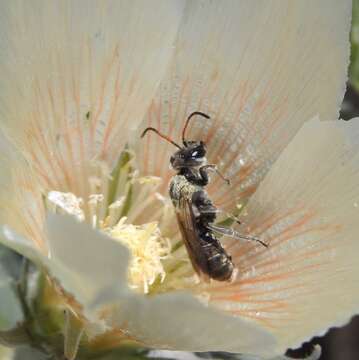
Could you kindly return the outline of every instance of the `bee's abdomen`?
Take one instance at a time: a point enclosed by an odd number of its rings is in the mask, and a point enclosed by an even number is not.
[[[234,269],[234,265],[230,256],[226,252],[218,240],[215,236],[212,231],[207,228],[202,228],[200,235],[202,248],[205,254],[207,259],[208,275],[213,279],[219,281],[226,281],[231,280]]]
[[[211,276],[214,280],[221,281],[229,281],[231,280],[233,275],[234,267],[233,263],[227,259],[225,260],[227,261],[218,266],[216,264],[211,271]]]
[[[225,253],[218,253],[208,259],[208,268],[210,269],[210,273],[209,275],[214,279],[218,281],[227,281],[231,279],[234,270],[234,266],[229,256]]]

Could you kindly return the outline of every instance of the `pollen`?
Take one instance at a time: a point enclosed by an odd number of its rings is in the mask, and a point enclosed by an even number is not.
[[[67,193],[56,191],[50,191],[48,194],[46,203],[48,208],[52,210],[53,212],[62,214],[66,214],[74,216],[77,220],[82,221],[86,218],[82,209],[82,203],[83,203],[82,199],[77,197],[71,193]]]
[[[118,223],[114,227],[105,230],[111,237],[117,240],[128,248],[131,254],[131,259],[128,272],[129,282],[130,287],[146,294],[150,292],[150,288],[157,280],[161,283],[165,280],[166,273],[161,260],[170,257],[171,249],[170,241],[162,236],[157,222],[153,222],[141,225],[126,224],[127,218],[123,216]]]
[[[47,208],[55,213],[64,214],[72,216],[81,222],[86,222],[93,227],[104,232],[112,238],[128,248],[130,252],[130,262],[128,272],[128,281],[129,287],[139,292],[147,294],[150,293],[152,284],[162,284],[166,276],[166,272],[163,265],[163,260],[170,258],[172,249],[170,240],[162,235],[157,221],[136,225],[129,223],[128,217],[119,215],[125,202],[125,198],[121,197],[107,207],[107,217],[101,219],[101,211],[103,208],[104,198],[102,194],[91,194],[85,201],[81,198],[77,197],[72,193],[68,193],[57,191],[50,191],[47,196],[46,201]],[[145,179],[139,183],[148,184],[152,184],[152,179]]]

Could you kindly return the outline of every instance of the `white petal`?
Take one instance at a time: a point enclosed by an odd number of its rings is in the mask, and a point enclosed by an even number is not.
[[[43,254],[37,249],[35,245],[30,239],[23,237],[17,233],[7,225],[2,225],[0,228],[0,243],[6,246],[24,256],[31,260],[37,264],[42,265],[45,258]]]
[[[26,160],[21,152],[0,129],[0,202],[3,206],[0,206],[0,225],[6,224],[5,228],[0,230],[0,239],[3,231],[6,227],[30,240],[34,243],[28,245],[37,247],[39,251],[46,249],[46,239],[44,239],[42,232],[42,217],[44,210],[41,189],[38,179],[34,177],[31,165]]]
[[[114,297],[106,298],[110,301],[113,300],[123,292],[127,292],[127,268],[129,260],[129,254],[127,248],[100,232],[91,228],[87,224],[79,223],[69,216],[50,215],[47,222],[47,231],[49,246],[49,261],[48,265],[52,274],[60,280],[64,288],[76,296],[77,300],[81,302],[84,306],[89,306],[97,300],[97,296],[102,292],[110,293]]]
[[[46,251],[46,240],[43,233],[44,203],[42,197],[42,189],[39,183],[39,179],[34,176],[31,166],[17,149],[4,138],[0,130],[0,202],[3,206],[0,206],[0,242],[3,235],[7,245],[11,248],[15,247],[15,250],[22,253],[18,246],[30,247],[32,251]],[[10,241],[15,243],[13,245],[6,242]],[[16,234],[22,234],[18,239]]]
[[[10,348],[6,347],[0,345],[0,358],[3,360],[14,360],[14,350]]]
[[[302,360],[317,360],[320,358],[321,354],[321,348],[319,345],[315,345],[311,353],[302,358],[297,358],[295,359]],[[272,360],[294,360],[294,358],[287,356],[283,355],[279,355],[274,358],[269,359]],[[238,360],[262,360],[261,358],[249,356],[240,356]]]
[[[233,187],[229,190],[218,176],[214,176],[210,189],[219,206],[232,206],[252,194],[274,160],[298,130],[304,122],[317,115],[322,119],[335,119],[343,96],[349,53],[349,35],[351,7],[350,1],[321,0],[315,1],[288,1],[268,0],[264,1],[224,1],[191,2],[186,9],[176,45],[176,53],[166,77],[148,113],[143,127],[152,126],[173,137],[175,141],[180,142],[180,132],[188,115],[193,111],[201,111],[209,114],[212,119],[208,120],[198,117],[191,123],[187,139],[203,139],[208,145],[210,162],[216,163],[225,175],[232,180]],[[167,178],[169,155],[177,149],[152,133],[141,142],[143,167],[145,172]]]
[[[50,250],[48,256],[43,255],[34,245],[32,241],[18,234],[7,226],[0,226],[0,243],[1,243],[28,258],[38,265],[46,268],[53,277],[57,278],[65,289],[76,296],[77,300],[81,302],[86,308],[96,303],[99,293],[105,293],[108,301],[116,299],[118,295],[127,290],[127,268],[129,257],[127,248],[100,232],[91,228],[87,225],[78,222],[70,216],[49,215],[46,225],[46,233]]]
[[[118,301],[118,307],[114,309],[112,324],[119,326],[126,324],[126,329],[138,339],[146,344],[156,348],[192,351],[223,351],[256,354],[268,357],[274,352],[275,343],[269,332],[264,330],[250,322],[237,317],[229,316],[215,309],[202,304],[189,294],[173,293],[149,297],[133,295]]]
[[[269,244],[268,248],[246,244],[232,243],[228,250],[237,264],[240,274],[236,283],[222,288],[213,288],[212,300],[233,313],[253,319],[275,334],[280,345],[277,353],[283,353],[287,347],[295,347],[312,336],[321,334],[332,326],[339,326],[347,322],[352,315],[359,312],[359,244],[358,240],[359,234],[359,144],[355,136],[359,135],[359,118],[351,121],[322,122],[313,120],[306,124],[278,159],[248,204],[248,215],[242,218],[241,232],[258,236]]]
[[[148,358],[160,359],[162,358],[174,360],[178,359],[185,360],[203,360],[203,358],[199,357],[195,354],[191,352],[174,351],[164,350],[151,350],[147,355]]]
[[[164,1],[148,2],[143,0],[125,1],[95,1],[79,0],[51,1],[41,0],[27,1],[16,0],[1,2],[0,13],[0,67],[2,75],[0,109],[2,127],[6,127],[8,132],[28,155],[34,167],[48,185],[70,187],[80,193],[83,173],[86,169],[86,161],[96,158],[114,160],[128,140],[129,132],[140,122],[163,75],[173,50],[172,46],[184,5],[183,1]]]
[[[108,237],[69,217],[55,216],[49,218],[48,229],[51,257],[50,270],[58,279],[67,291],[71,292],[85,307],[87,313],[94,319],[96,310],[102,305],[111,306],[113,311],[109,323],[125,330],[148,346],[194,351],[219,350],[267,354],[274,350],[273,339],[266,330],[262,330],[255,325],[244,320],[227,315],[217,310],[207,307],[188,294],[169,294],[152,297],[138,295],[129,290],[126,279],[127,275],[128,253],[122,246]]]
[[[46,224],[46,234],[48,238],[49,250],[48,256],[44,256],[34,245],[31,241],[18,234],[7,226],[0,226],[0,243],[10,248],[28,258],[36,264],[47,269],[53,277],[57,279],[67,291],[75,295],[77,300],[83,304],[86,310],[96,305],[103,298],[107,301],[113,301],[128,290],[127,283],[127,270],[129,259],[129,254],[127,248],[100,232],[91,228],[86,224],[78,222],[70,216],[54,215],[49,215]]]

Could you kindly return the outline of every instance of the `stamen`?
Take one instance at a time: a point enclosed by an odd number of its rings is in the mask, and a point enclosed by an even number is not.
[[[95,228],[99,226],[99,214],[104,197],[102,194],[92,194],[89,196],[89,200],[88,202],[90,214],[91,225]]]
[[[45,199],[46,209],[56,213],[72,215],[81,222],[85,222],[102,231],[128,248],[131,254],[131,259],[128,271],[128,281],[130,287],[146,294],[168,290],[179,289],[193,285],[192,275],[193,271],[185,251],[175,251],[184,246],[176,234],[175,216],[171,200],[158,192],[162,182],[161,178],[153,176],[139,176],[133,161],[133,155],[125,151],[112,171],[100,161],[94,162],[89,172],[88,183],[81,198],[72,193],[68,193],[57,191],[50,191]],[[184,279],[178,278],[173,270],[179,268],[187,274]]]
[[[150,287],[157,280],[163,282],[165,278],[166,274],[162,264],[161,260],[167,258],[171,251],[171,246],[169,241],[161,236],[160,231],[156,222],[149,223],[142,225],[134,225],[126,223],[127,217],[122,217],[116,226],[105,230],[110,236],[128,247],[131,253],[132,257],[129,268],[129,283],[132,288],[149,294]]]
[[[127,247],[130,251],[131,255],[131,261],[129,267],[129,287],[148,294],[152,285],[157,281],[161,283],[164,281],[166,274],[162,261],[170,256],[171,252],[171,245],[170,240],[162,236],[157,222],[152,222],[141,225],[133,225],[127,223],[127,217],[121,217],[121,213],[126,199],[124,196],[120,198],[108,207],[108,215],[104,221],[101,221],[100,212],[103,206],[104,198],[103,194],[90,194],[87,203],[89,211],[86,215],[82,209],[83,200],[70,193],[65,193],[57,191],[52,191],[48,193],[46,201],[48,209],[57,213],[67,214],[75,217],[80,221],[87,221],[95,228],[101,229],[111,237]],[[144,184],[152,184],[153,179],[145,179]]]
[[[125,203],[126,198],[127,197],[123,196],[117,200],[109,206],[109,214],[105,221],[104,227],[112,227],[116,225],[119,222],[121,214],[122,211]]]
[[[50,191],[47,196],[46,203],[47,207],[52,211],[56,213],[72,215],[80,221],[84,221],[85,217],[84,213],[82,209],[83,201],[82,199],[77,197],[71,193],[67,193],[56,191]]]

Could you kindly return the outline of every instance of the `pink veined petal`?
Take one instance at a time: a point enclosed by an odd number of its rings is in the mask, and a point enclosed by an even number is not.
[[[345,86],[349,49],[348,35],[350,23],[351,1],[269,1],[191,2],[187,6],[177,39],[175,56],[141,127],[153,126],[180,143],[182,127],[187,116],[194,111],[201,111],[211,115],[211,121],[198,117],[190,124],[187,139],[203,139],[208,145],[209,162],[217,164],[222,172],[232,180],[233,186],[229,188],[214,174],[209,189],[218,206],[230,209],[239,202],[243,202],[252,194],[272,163],[305,121],[318,114],[321,119],[336,119]],[[177,149],[152,133],[140,143],[142,168],[145,173],[157,175],[167,180],[171,175],[167,166],[170,155]]]
[[[351,316],[359,311],[359,263],[357,257],[359,249],[358,234],[359,179],[358,118],[347,123],[343,121],[329,122],[311,121],[304,126],[278,159],[248,204],[248,216],[242,217],[242,232],[257,236],[269,244],[269,248],[232,241],[227,248],[238,267],[239,273],[237,282],[227,285],[214,285],[211,290],[211,301],[235,315],[251,319],[273,333],[279,342],[279,353],[287,348],[296,346],[315,335],[323,333],[331,326],[340,326],[349,320]],[[351,144],[350,137],[356,140]]]
[[[20,234],[26,235],[24,240],[30,247],[33,246],[40,250],[46,251],[46,241],[43,235],[42,226],[42,218],[44,214],[43,204],[38,187],[39,185],[36,177],[34,177],[29,164],[24,158],[23,154],[0,132],[0,220],[0,224],[6,224],[15,231]]]
[[[0,41],[1,97],[0,104],[1,126],[25,154],[45,186],[63,190],[69,189],[80,195],[86,193],[89,162],[95,159],[113,161],[117,158],[127,141],[130,133],[142,119],[166,68],[173,50],[172,46],[184,5],[183,1],[163,1],[149,2],[140,0],[130,1],[86,1],[49,1],[43,0],[27,1],[15,0],[1,3],[0,15],[1,33]]]

